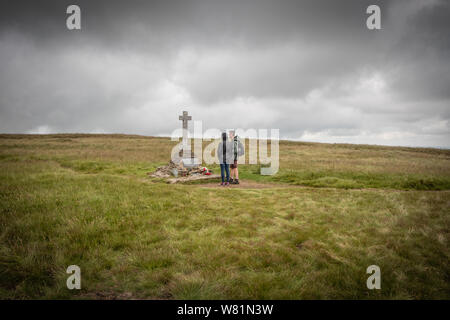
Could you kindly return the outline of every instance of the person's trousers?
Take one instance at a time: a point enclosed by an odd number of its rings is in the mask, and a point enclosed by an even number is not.
[[[226,182],[229,182],[230,178],[229,164],[225,164],[227,163],[223,164],[220,164],[221,172],[221,176],[222,182],[225,182],[225,171],[226,173]]]

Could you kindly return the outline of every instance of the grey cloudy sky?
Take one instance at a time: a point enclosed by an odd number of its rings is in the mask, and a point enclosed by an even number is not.
[[[0,133],[99,132],[128,133],[150,135],[169,135],[181,125],[178,116],[182,110],[188,110],[195,120],[203,120],[203,128],[280,128],[280,137],[308,141],[362,143],[394,145],[450,147],[450,0],[339,1],[248,0],[108,1],[8,1],[0,0]],[[66,9],[71,3],[81,6],[82,30],[72,31],[66,29]],[[381,30],[367,30],[366,25],[366,9],[372,3],[381,7]]]

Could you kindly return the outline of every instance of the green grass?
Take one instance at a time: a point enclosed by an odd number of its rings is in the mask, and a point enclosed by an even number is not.
[[[329,187],[349,189],[360,188],[400,189],[405,190],[450,190],[450,180],[445,177],[429,177],[416,174],[405,174],[361,172],[350,171],[346,172],[334,172],[330,170],[313,172],[297,172],[294,170],[282,171],[278,176],[273,177],[273,180],[297,185],[316,187]]]
[[[0,298],[13,299],[59,298],[240,299],[450,299],[449,232],[450,228],[449,153],[445,150],[314,144],[284,142],[280,143],[281,171],[273,177],[260,176],[257,165],[241,166],[241,179],[270,184],[268,189],[207,188],[201,185],[169,185],[157,179],[149,179],[146,174],[167,161],[171,145],[168,139],[133,136],[82,135],[20,136],[0,135]],[[72,264],[81,266],[82,290],[66,289],[66,267]],[[381,290],[368,290],[366,268],[373,263],[381,267]]]

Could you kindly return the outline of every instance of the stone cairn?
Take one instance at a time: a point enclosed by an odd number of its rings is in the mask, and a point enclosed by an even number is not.
[[[211,172],[211,170],[206,170],[202,167],[198,166],[192,168],[188,168],[184,167],[181,161],[178,165],[171,160],[166,166],[162,166],[157,168],[155,172],[149,173],[150,176],[155,177],[161,178],[178,177],[184,177],[194,175],[201,175],[207,172]]]

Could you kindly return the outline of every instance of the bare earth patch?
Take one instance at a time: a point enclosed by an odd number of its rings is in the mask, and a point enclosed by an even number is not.
[[[269,183],[259,183],[254,181],[248,180],[244,180],[239,182],[241,183],[237,185],[231,184],[227,186],[221,186],[220,183],[214,182],[216,183],[210,183],[200,184],[194,185],[199,187],[216,188],[235,188],[254,189],[275,188],[280,188],[293,187],[292,185],[288,185]]]

